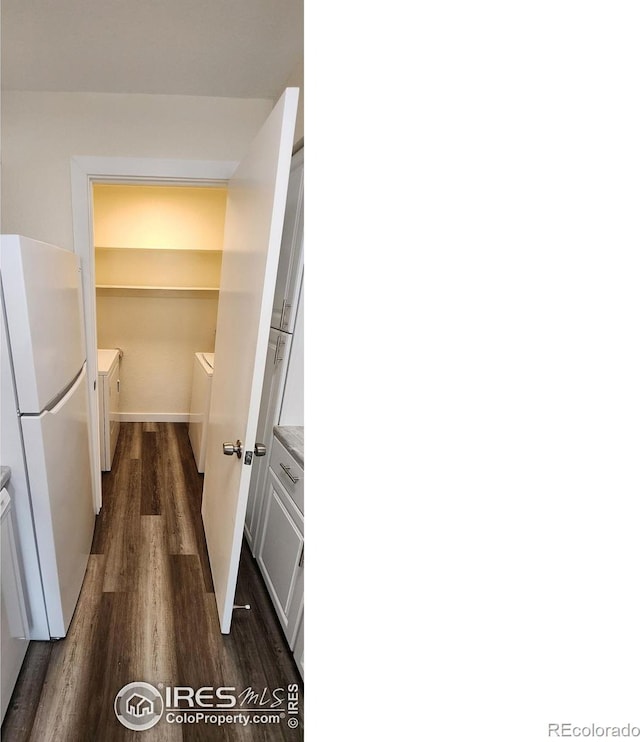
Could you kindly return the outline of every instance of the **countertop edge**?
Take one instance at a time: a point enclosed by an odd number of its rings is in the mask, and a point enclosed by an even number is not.
[[[304,469],[304,426],[274,426],[273,431],[274,435],[302,468]]]

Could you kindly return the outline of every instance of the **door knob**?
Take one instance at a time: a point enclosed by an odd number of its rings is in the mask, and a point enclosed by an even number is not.
[[[260,443],[256,443],[255,445],[254,452],[256,457],[266,456],[266,447],[264,444]]]
[[[242,458],[242,442],[238,439],[235,444],[227,442],[223,442],[223,451],[224,455],[231,455],[236,454],[238,458]]]

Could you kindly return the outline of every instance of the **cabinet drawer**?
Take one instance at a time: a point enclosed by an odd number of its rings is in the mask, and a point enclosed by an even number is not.
[[[301,513],[304,513],[304,484],[303,469],[296,461],[279,440],[274,435],[270,463],[270,467],[277,478],[281,483],[299,509]]]

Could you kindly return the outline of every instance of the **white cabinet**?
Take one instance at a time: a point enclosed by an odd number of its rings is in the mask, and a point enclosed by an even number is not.
[[[304,575],[304,517],[292,496],[298,484],[302,485],[302,468],[290,458],[283,464],[279,456],[272,452],[264,501],[257,560],[289,645],[292,649],[301,622],[303,607]],[[278,440],[274,438],[274,453],[282,447]]]
[[[303,292],[303,148],[292,157],[282,238],[272,313],[268,353],[264,374],[256,440],[267,447],[267,452],[271,453],[274,424],[303,425],[303,341],[302,314]],[[267,481],[268,462],[266,457],[253,459],[244,532],[252,554],[256,557]]]
[[[291,336],[286,333],[271,329],[263,384],[256,440],[266,445],[268,454],[272,447],[274,421],[277,421],[281,403],[291,342]],[[253,555],[256,555],[258,533],[269,464],[269,456],[253,458],[251,477],[245,521],[245,535]]]
[[[11,498],[4,488],[1,492],[1,531],[0,535],[1,553],[1,645],[0,649],[1,665],[1,708],[3,720],[29,643],[28,626],[22,581],[16,549],[11,506]]]
[[[282,399],[278,424],[288,426],[304,426],[304,285],[301,289],[296,322],[296,329],[291,342],[291,349]]]
[[[100,436],[100,455],[102,471],[110,471],[120,429],[119,409],[120,383],[120,351],[116,349],[100,349],[98,352],[99,406],[100,420],[99,424]]]
[[[292,157],[279,262],[272,314],[271,326],[292,333],[296,323],[296,314],[303,272],[304,198],[303,194],[304,178],[303,148]]]
[[[256,559],[272,601],[299,670],[303,674],[303,635],[302,626],[304,579],[304,517],[302,457],[296,443],[291,449],[296,453],[296,459],[273,433],[274,425],[287,427],[290,435],[295,428],[302,432],[303,420],[303,179],[303,149],[292,157],[283,232],[271,322],[269,349],[265,369],[256,440],[266,445],[268,457],[253,459],[251,479],[245,522],[245,537]]]

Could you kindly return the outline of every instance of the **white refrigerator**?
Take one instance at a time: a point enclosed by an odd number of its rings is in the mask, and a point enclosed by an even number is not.
[[[90,553],[95,521],[92,487],[85,342],[83,325],[80,262],[76,255],[66,250],[17,235],[2,235],[0,246],[0,278],[2,291],[3,327],[2,358],[3,377],[1,464],[11,466],[20,554],[23,564],[31,640],[65,637],[78,599]]]

